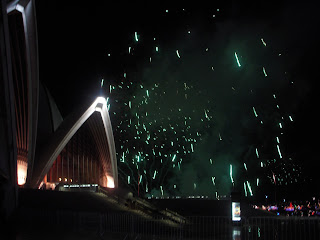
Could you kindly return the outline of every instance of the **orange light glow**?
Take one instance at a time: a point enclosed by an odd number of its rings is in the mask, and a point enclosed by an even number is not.
[[[20,186],[25,184],[26,182],[27,172],[27,168],[28,164],[26,162],[19,160],[17,162],[17,177],[18,185],[20,185]]]
[[[107,188],[114,188],[115,186],[113,177],[109,176],[107,176]]]

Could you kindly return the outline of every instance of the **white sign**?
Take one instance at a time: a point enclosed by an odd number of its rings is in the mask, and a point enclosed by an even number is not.
[[[232,221],[240,221],[241,219],[240,203],[241,202],[232,202]]]

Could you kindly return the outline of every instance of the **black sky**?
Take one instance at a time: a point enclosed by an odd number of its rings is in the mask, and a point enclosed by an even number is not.
[[[196,6],[173,6],[162,4],[158,5],[154,3],[145,5],[125,2],[114,4],[107,1],[92,4],[87,1],[37,1],[38,36],[40,67],[40,79],[48,87],[64,116],[78,105],[98,94],[101,77],[115,82],[126,71],[136,72],[144,68],[148,56],[141,49],[134,63],[126,57],[127,48],[132,42],[134,32],[141,33],[141,42],[149,42],[151,38],[159,36],[158,43],[160,47],[167,48],[181,47],[186,49],[190,46],[198,47],[212,44],[221,45],[221,51],[211,56],[227,54],[224,50],[237,44],[247,51],[249,56],[255,56],[259,65],[268,62],[267,68],[271,75],[277,73],[295,84],[294,91],[287,90],[283,81],[273,80],[274,89],[267,89],[267,85],[260,85],[266,90],[257,93],[267,95],[277,88],[281,92],[280,105],[295,113],[295,120],[286,133],[287,150],[294,153],[295,157],[300,159],[305,170],[315,183],[318,179],[319,161],[317,155],[316,132],[318,124],[316,106],[318,70],[319,37],[318,30],[319,23],[315,6],[303,2],[285,1],[275,4],[264,1],[255,1],[255,3],[232,1],[225,1]],[[265,37],[265,41],[272,46],[273,51],[284,55],[284,59],[274,63],[268,52],[258,53],[251,39],[259,40],[261,36]],[[183,31],[188,28],[199,37],[195,42],[184,42]],[[232,103],[227,97],[220,95],[218,89],[216,95],[227,102],[219,103],[217,108],[223,108]],[[258,85],[253,78],[246,79],[250,74],[241,77],[248,87],[250,83],[258,89]],[[227,58],[221,57],[216,64],[226,67]],[[257,104],[263,106],[265,98],[261,94],[257,98]],[[229,70],[223,69],[216,69],[223,76]],[[190,50],[190,54],[197,56],[196,50]],[[220,89],[229,86],[223,81]],[[244,105],[248,98],[241,98]],[[215,21],[211,16],[216,13]],[[235,117],[231,113],[229,117]]]
[[[99,81],[104,74],[114,74],[122,72],[125,64],[121,55],[123,50],[131,40],[133,32],[138,31],[150,36],[166,33],[167,39],[161,39],[162,43],[180,37],[177,28],[184,24],[199,32],[208,31],[208,26],[213,28],[212,35],[217,31],[217,23],[223,28],[231,28],[228,23],[242,25],[248,32],[257,26],[256,22],[265,24],[264,33],[275,36],[282,51],[286,51],[295,56],[296,66],[295,71],[290,73],[306,74],[311,75],[309,66],[313,66],[318,48],[317,43],[318,38],[316,27],[319,22],[312,5],[300,4],[291,1],[274,4],[258,1],[252,4],[227,1],[218,2],[207,5],[185,7],[186,12],[181,15],[181,10],[185,6],[173,6],[162,4],[141,4],[121,2],[116,4],[102,1],[98,4],[89,4],[84,1],[56,1],[52,2],[42,1],[36,1],[37,7],[38,30],[41,80],[46,83],[55,96],[58,94],[64,96],[72,94],[86,95],[89,89],[99,86]],[[219,8],[215,23],[209,18]],[[112,53],[114,57],[112,62],[108,62],[107,53]],[[170,10],[168,17],[164,18],[166,8]],[[66,102],[59,97],[58,103]],[[310,78],[306,79],[310,83]]]

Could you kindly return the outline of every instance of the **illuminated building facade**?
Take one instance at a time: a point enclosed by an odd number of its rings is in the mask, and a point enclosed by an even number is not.
[[[99,97],[78,109],[63,119],[56,105],[47,89],[39,81],[38,53],[35,8],[33,0],[23,0],[7,1],[1,0],[1,68],[2,72],[1,79],[1,90],[2,100],[1,110],[3,114],[1,118],[1,128],[7,129],[4,135],[0,139],[0,144],[4,148],[0,150],[1,157],[0,164],[1,176],[11,181],[11,185],[16,185],[34,188],[38,188],[44,185],[53,186],[59,182],[68,183],[96,183],[105,187],[118,187],[117,163],[112,129],[106,99]]]
[[[48,182],[55,183],[59,182],[70,183],[97,183],[105,187],[118,187],[118,178],[116,156],[113,136],[106,99],[102,97],[98,97],[93,103],[78,110],[69,115],[50,136],[45,144],[40,148],[36,152],[34,175],[29,184],[33,187],[39,187],[44,182]],[[38,135],[41,135],[38,130]]]

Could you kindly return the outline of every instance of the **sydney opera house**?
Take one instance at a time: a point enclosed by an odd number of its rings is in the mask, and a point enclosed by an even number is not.
[[[98,97],[87,104],[78,108],[63,119],[54,101],[47,88],[43,85],[39,76],[39,67],[36,19],[34,1],[30,0],[23,0],[7,1],[1,0],[0,38],[1,50],[0,106],[1,111],[0,118],[0,168],[1,184],[13,187],[41,188],[39,187],[53,188],[60,183],[72,185],[93,183],[105,187],[113,188],[118,186],[117,163],[112,129],[108,111],[108,103],[104,97]]]

